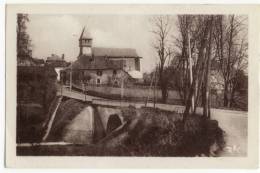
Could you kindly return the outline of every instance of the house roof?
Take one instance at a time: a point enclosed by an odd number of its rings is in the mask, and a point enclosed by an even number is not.
[[[47,61],[63,61],[62,58],[55,54],[53,54],[49,57],[47,57]]]
[[[106,57],[123,58],[142,58],[138,56],[136,51],[135,49],[127,48],[110,48],[98,47],[94,47],[92,48],[92,52],[95,58],[96,57],[102,57],[102,56]]]
[[[44,64],[46,62],[42,59],[34,58],[32,58],[33,62],[37,64]]]
[[[132,70],[134,71],[129,71],[128,73],[132,78],[137,79],[142,79],[143,77],[142,73],[140,71]]]
[[[54,69],[54,68],[49,67],[45,66],[19,66],[17,67],[18,73],[17,72],[18,77],[20,74],[20,76],[27,75],[38,75],[43,76],[45,75],[56,78],[57,75]]]
[[[94,58],[90,56],[82,55],[73,63],[72,64],[72,68],[75,69],[86,69],[90,70],[101,69],[99,70],[106,69],[122,69],[124,64],[123,60],[109,60],[108,58],[104,57],[96,57]]]

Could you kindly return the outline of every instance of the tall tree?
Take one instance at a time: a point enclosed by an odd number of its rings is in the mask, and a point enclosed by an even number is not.
[[[204,77],[205,73],[205,66],[202,65],[207,62],[206,49],[207,45],[208,47],[209,41],[209,36],[212,28],[213,18],[212,16],[204,16],[201,20],[202,23],[200,23],[201,28],[203,28],[202,36],[200,38],[199,42],[200,46],[199,49],[198,58],[194,71],[194,76],[193,81],[190,87],[189,88],[188,97],[186,102],[184,114],[183,118],[183,122],[185,122],[187,118],[190,113],[191,103],[192,105],[191,98],[194,96],[195,92],[195,86],[198,81],[201,81],[205,79]]]
[[[175,76],[175,86],[178,90],[183,104],[187,103],[189,89],[191,85],[191,79],[193,80],[194,76],[194,72],[195,64],[197,63],[198,55],[201,43],[201,40],[203,40],[204,34],[204,30],[203,26],[205,21],[205,15],[178,15],[178,19],[176,24],[179,34],[175,37],[174,42],[175,47],[174,52],[174,58],[172,64],[174,66],[176,75]],[[194,99],[198,95],[200,90],[196,88],[200,85],[197,80],[195,84]],[[196,108],[196,102],[199,102],[197,97],[197,101],[194,102]],[[202,66],[205,64],[203,62]]]
[[[170,17],[168,16],[157,16],[153,18],[152,19],[152,23],[153,27],[152,34],[153,32],[155,36],[154,47],[157,53],[159,60],[158,66],[159,84],[161,90],[162,100],[165,103],[167,99],[168,95],[168,82],[167,77],[166,79],[164,75],[166,62],[170,57],[171,55],[171,51],[169,42],[171,25],[170,24]]]
[[[29,36],[27,32],[27,28],[26,23],[30,21],[29,20],[28,14],[17,14],[17,56],[18,60],[22,60],[27,58],[31,58],[32,55],[30,54],[32,53],[31,46],[31,41]]]
[[[203,116],[209,118],[210,116],[210,92],[211,88],[210,88],[211,70],[211,66],[212,54],[212,50],[213,44],[212,46],[213,38],[212,40],[213,30],[213,26],[210,27],[209,35],[207,51],[206,60],[207,60],[205,72],[204,81],[203,102]],[[211,16],[212,24],[214,23],[214,16]]]
[[[247,67],[247,40],[243,34],[246,33],[243,22],[247,19],[240,16],[230,15],[228,16],[218,16],[216,23],[216,31],[214,37],[216,44],[216,49],[218,64],[218,68],[220,72],[223,79],[224,90],[223,105],[227,107],[231,107],[233,103],[234,91],[234,84],[235,80],[234,79],[237,71],[241,70],[245,70]]]
[[[175,45],[177,49],[175,52],[175,55],[176,59],[174,59],[175,63],[176,75],[176,87],[179,91],[179,93],[184,104],[186,103],[187,97],[188,89],[190,85],[189,80],[190,77],[188,71],[188,66],[190,65],[188,59],[189,52],[188,49],[188,33],[193,33],[191,32],[192,26],[191,28],[192,23],[193,19],[192,21],[193,16],[189,15],[179,15],[178,17],[177,26],[179,33],[180,33],[178,38],[177,36],[174,41]],[[191,43],[192,47],[190,53],[193,54],[194,46],[194,42]],[[193,38],[193,34],[191,34],[191,38]],[[193,40],[195,39],[190,39]]]

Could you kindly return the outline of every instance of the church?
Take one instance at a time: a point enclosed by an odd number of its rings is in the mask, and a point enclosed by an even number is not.
[[[96,47],[92,47],[93,39],[88,31],[86,31],[84,27],[79,39],[79,54],[76,61],[75,61],[65,70],[68,72],[72,71],[72,76],[71,76],[73,83],[79,85],[83,84],[94,85],[101,85],[120,86],[122,82],[126,83],[133,83],[142,80],[142,74],[140,71],[140,61],[141,57],[137,53],[135,49],[127,48],[114,48]],[[67,80],[69,75],[66,75]]]

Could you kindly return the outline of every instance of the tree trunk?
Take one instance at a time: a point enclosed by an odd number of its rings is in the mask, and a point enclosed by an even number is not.
[[[206,68],[206,64],[207,63],[203,62],[202,67],[199,71],[199,75],[197,75],[201,77],[200,78],[198,81],[195,81],[197,86],[197,91],[195,99],[195,105],[193,113],[197,112],[196,111],[196,107],[197,108],[200,96],[200,93],[204,93],[199,91],[203,91],[204,89],[203,81],[204,81],[205,70],[204,69]],[[202,98],[201,96],[202,100],[204,98],[202,94]],[[205,59],[204,56],[203,58]],[[202,101],[203,103],[203,100]]]
[[[190,34],[188,30],[188,45],[189,59],[188,63],[189,75],[189,81],[190,79],[189,83],[190,82],[189,84],[191,87],[193,79],[192,66],[192,58],[191,53],[190,38]],[[195,105],[194,100],[195,95],[194,97],[195,93],[192,98],[192,103],[191,110],[193,113],[194,109],[194,103]]]
[[[205,49],[207,42],[208,35],[210,30],[211,30],[213,18],[210,19],[209,18],[205,24],[205,29],[203,35],[203,37],[201,41],[201,44],[199,52],[198,60],[195,71],[194,75],[194,79],[191,86],[189,90],[189,92],[187,101],[186,106],[183,117],[183,123],[185,123],[186,119],[189,114],[191,105],[191,98],[192,98],[194,94],[195,82],[198,78],[198,74],[199,70],[202,66],[202,64],[204,60]]]
[[[210,106],[210,101],[209,103],[210,96],[209,98],[210,88],[210,74],[211,70],[210,72],[211,66],[211,54],[212,44],[211,46],[212,38],[212,26],[210,29],[210,34],[208,43],[207,58],[207,65],[205,71],[206,69],[205,80],[205,89],[204,98],[205,96],[204,100],[205,100],[203,107],[203,116],[209,118]],[[211,20],[213,20],[213,17],[211,17]]]
[[[226,93],[225,98],[226,96],[226,105],[224,102],[224,106],[230,107],[230,95],[229,97],[230,93],[229,92],[230,82],[231,66],[231,53],[233,44],[233,40],[234,24],[234,15],[232,15],[231,19],[230,34],[228,44],[228,50],[227,65],[227,69],[226,73],[227,83],[225,83],[226,86],[224,87],[227,87],[227,90],[225,88]],[[224,101],[225,103],[225,99],[224,97]]]
[[[232,88],[230,100],[230,107],[234,107],[235,103],[235,90],[233,86]]]
[[[161,86],[161,90],[162,100],[163,103],[166,103],[168,94],[167,95],[167,90],[166,86]]]
[[[228,105],[228,86],[227,82],[224,82],[224,107],[227,107]]]
[[[163,74],[164,69],[162,65],[160,65],[159,72],[159,77],[160,85],[162,100],[163,103],[166,103],[167,97],[167,81],[165,81]]]

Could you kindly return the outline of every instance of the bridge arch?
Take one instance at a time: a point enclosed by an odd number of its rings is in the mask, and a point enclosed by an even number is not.
[[[122,125],[122,120],[121,120],[119,115],[117,114],[111,114],[108,118],[107,124],[106,131],[107,134],[111,132],[117,128]]]

